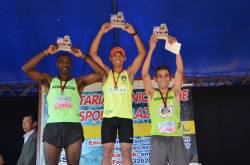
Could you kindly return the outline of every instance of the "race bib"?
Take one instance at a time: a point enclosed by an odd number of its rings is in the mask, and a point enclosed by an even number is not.
[[[166,134],[171,133],[175,133],[176,131],[176,123],[172,121],[168,121],[170,122],[162,122],[158,123],[158,129],[159,133],[162,133]]]
[[[64,109],[68,109],[72,108],[72,97],[68,96],[61,95],[57,97],[56,96],[55,103],[55,109],[57,110]]]

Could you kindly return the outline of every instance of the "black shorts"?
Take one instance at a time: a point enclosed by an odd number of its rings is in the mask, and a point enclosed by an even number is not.
[[[113,118],[103,118],[102,122],[101,133],[102,144],[111,142],[115,143],[117,135],[117,131],[118,132],[119,140],[120,143],[133,143],[133,120],[131,119],[115,117],[111,117]]]
[[[72,144],[81,138],[83,142],[84,140],[83,131],[81,123],[73,123],[65,122],[61,122],[59,123],[47,123],[44,129],[43,136],[43,141],[44,141],[55,146],[62,148],[62,147],[66,147],[71,144]]]

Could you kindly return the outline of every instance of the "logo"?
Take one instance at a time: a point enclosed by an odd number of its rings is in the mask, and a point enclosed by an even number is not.
[[[124,76],[121,76],[121,80],[124,82],[126,82],[127,79],[126,76],[122,75]]]
[[[118,88],[110,87],[109,87],[108,91],[111,93],[126,93],[127,92],[127,88],[125,87],[119,87],[118,85]]]

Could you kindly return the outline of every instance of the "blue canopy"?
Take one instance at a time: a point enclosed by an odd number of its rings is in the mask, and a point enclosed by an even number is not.
[[[31,80],[22,72],[21,67],[24,63],[36,54],[44,50],[51,44],[56,42],[57,37],[61,37],[65,35],[70,35],[73,45],[78,47],[87,54],[91,43],[102,24],[110,20],[110,15],[116,11],[122,11],[125,17],[126,22],[131,23],[137,30],[145,45],[148,50],[148,41],[152,32],[153,26],[157,26],[164,22],[168,25],[169,33],[177,38],[182,45],[181,51],[183,56],[185,67],[185,76],[243,76],[249,74],[250,70],[250,60],[249,56],[250,40],[250,1],[246,0],[237,1],[229,0],[209,0],[199,1],[193,0],[189,1],[179,0],[170,1],[166,0],[137,0],[115,1],[111,0],[107,1],[94,0],[88,1],[73,0],[69,1],[63,0],[55,0],[51,1],[47,0],[27,0],[23,1],[15,0],[0,0],[0,30],[1,34],[0,39],[1,60],[0,79],[0,83],[26,83]],[[124,31],[118,29],[118,41],[114,29],[108,33],[104,35],[100,46],[99,53],[106,63],[111,64],[108,60],[109,51],[116,43],[125,48],[127,56],[126,66],[129,65],[137,54],[135,45],[132,37]],[[152,75],[156,66],[164,64],[168,65],[175,71],[175,55],[169,52],[164,49],[164,42],[160,41],[154,54],[150,72]],[[50,56],[45,59],[38,65],[37,69],[41,71],[56,74],[55,63],[56,56]],[[73,75],[77,76],[88,73],[92,70],[84,62],[77,58],[73,58]],[[139,78],[142,76],[139,71],[135,78]]]

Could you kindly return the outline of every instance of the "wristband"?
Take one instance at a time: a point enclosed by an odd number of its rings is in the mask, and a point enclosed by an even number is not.
[[[133,34],[130,35],[134,36],[138,34],[136,30]]]
[[[83,58],[83,59],[85,62],[88,57],[88,55],[85,55]]]
[[[47,57],[49,54],[47,50],[44,50],[43,52]]]

